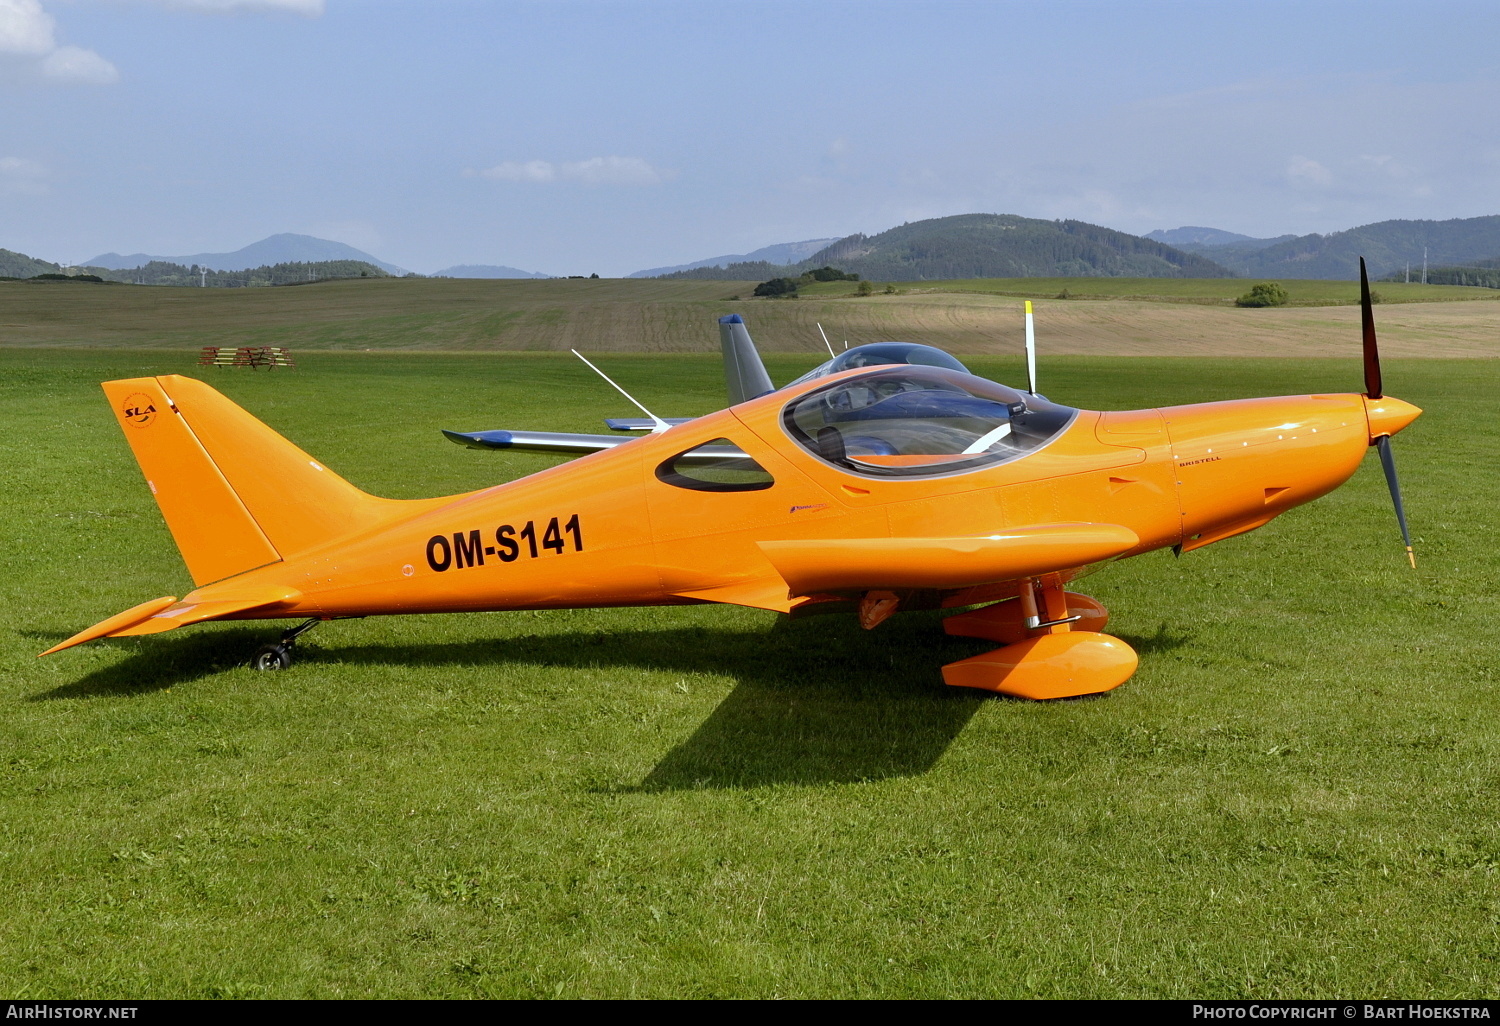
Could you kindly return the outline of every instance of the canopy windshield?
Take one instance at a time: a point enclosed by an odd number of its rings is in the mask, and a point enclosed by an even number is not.
[[[922,344],[905,342],[882,342],[862,345],[844,351],[793,381],[791,385],[801,384],[814,379],[849,370],[886,365],[909,365],[941,367],[967,373],[967,368],[956,359],[940,349]]]
[[[789,435],[805,450],[828,463],[861,474],[883,477],[929,477],[967,472],[1015,459],[1050,442],[1071,424],[1078,411],[969,374],[939,367],[890,366],[819,388],[790,402],[783,410],[783,423]]]

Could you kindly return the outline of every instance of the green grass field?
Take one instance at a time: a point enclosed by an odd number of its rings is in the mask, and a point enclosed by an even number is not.
[[[228,624],[90,645],[38,661],[33,654],[130,604],[192,587],[96,383],[110,377],[193,370],[189,351],[0,349],[0,456],[6,468],[0,669],[0,991],[12,997],[659,996],[1493,997],[1500,954],[1498,535],[1499,362],[1388,360],[1387,388],[1428,412],[1395,442],[1422,569],[1407,568],[1374,456],[1346,487],[1253,533],[1180,558],[1160,552],[1112,567],[1085,582],[1143,658],[1137,676],[1104,698],[1037,704],[945,689],[937,667],[989,647],[943,636],[935,614],[898,616],[869,634],[834,616],[800,620],[720,606],[373,619],[327,624],[305,638],[291,672],[256,675],[241,664],[273,627]],[[307,353],[295,373],[205,372],[201,375],[364,489],[401,498],[479,487],[551,465],[547,457],[465,451],[439,438],[438,427],[599,429],[599,417],[630,412],[571,357],[542,354]],[[1347,360],[1047,359],[1046,392],[1074,406],[1117,408],[1359,387],[1354,356]],[[723,396],[717,357],[611,355],[601,365],[662,415],[708,412]],[[778,381],[813,363],[813,353],[768,360]],[[1015,379],[1016,363],[977,357],[974,370]]]

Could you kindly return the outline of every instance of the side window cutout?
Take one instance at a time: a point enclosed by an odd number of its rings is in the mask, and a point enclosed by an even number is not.
[[[770,488],[775,482],[768,472],[734,443],[724,437],[703,443],[665,461],[656,468],[657,479],[671,486],[700,491],[719,492],[753,491]]]

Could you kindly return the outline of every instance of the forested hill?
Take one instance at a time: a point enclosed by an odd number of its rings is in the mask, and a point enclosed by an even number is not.
[[[1232,277],[1232,273],[1211,260],[1150,240],[1077,220],[1051,221],[1008,215],[972,214],[912,222],[871,237],[855,234],[819,251],[805,262],[811,268],[828,264],[881,282],[986,277]]]
[[[859,234],[844,237],[790,268],[751,263],[681,272],[663,277],[756,279],[830,265],[879,281],[910,281],[994,277],[1233,277],[1232,273],[1206,257],[1190,254],[1155,241],[1079,221],[1050,221],[1010,215],[968,214],[908,223],[874,236]]]
[[[27,278],[46,273],[58,273],[62,270],[59,265],[5,249],[0,249],[0,277],[15,278]]]
[[[1302,236],[1249,253],[1212,250],[1213,256],[1241,275],[1258,278],[1357,279],[1359,256],[1365,256],[1372,277],[1403,272],[1409,262],[1415,280],[1420,271],[1426,246],[1429,266],[1474,264],[1500,255],[1500,215],[1441,221],[1423,220],[1387,220],[1331,234]]]

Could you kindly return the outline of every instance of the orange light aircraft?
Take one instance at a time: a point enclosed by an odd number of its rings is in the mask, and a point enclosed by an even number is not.
[[[1362,269],[1365,392],[1254,399],[1105,413],[1068,408],[1027,391],[980,379],[938,349],[880,344],[848,350],[798,381],[775,391],[737,315],[720,322],[731,395],[744,400],[711,415],[672,424],[652,416],[645,437],[551,436],[533,440],[545,451],[587,452],[575,461],[469,494],[422,500],[388,500],[362,492],[206,384],[176,375],[105,382],[103,387],[197,587],[190,595],[146,601],[75,635],[43,655],[99,638],[147,635],[210,620],[304,619],[254,656],[258,669],[286,669],[297,635],[324,620],[392,614],[731,602],[796,615],[844,602],[868,629],[903,609],[963,609],[942,621],[948,634],[988,639],[998,648],[942,667],[946,683],[1041,700],[1114,689],[1135,671],[1138,656],[1122,641],[1102,632],[1109,614],[1097,600],[1068,590],[1069,582],[1098,564],[1163,548],[1187,551],[1246,532],[1337,487],[1356,471],[1367,448],[1378,447],[1410,557],[1411,547],[1388,441],[1421,411],[1383,394],[1367,280]]]

